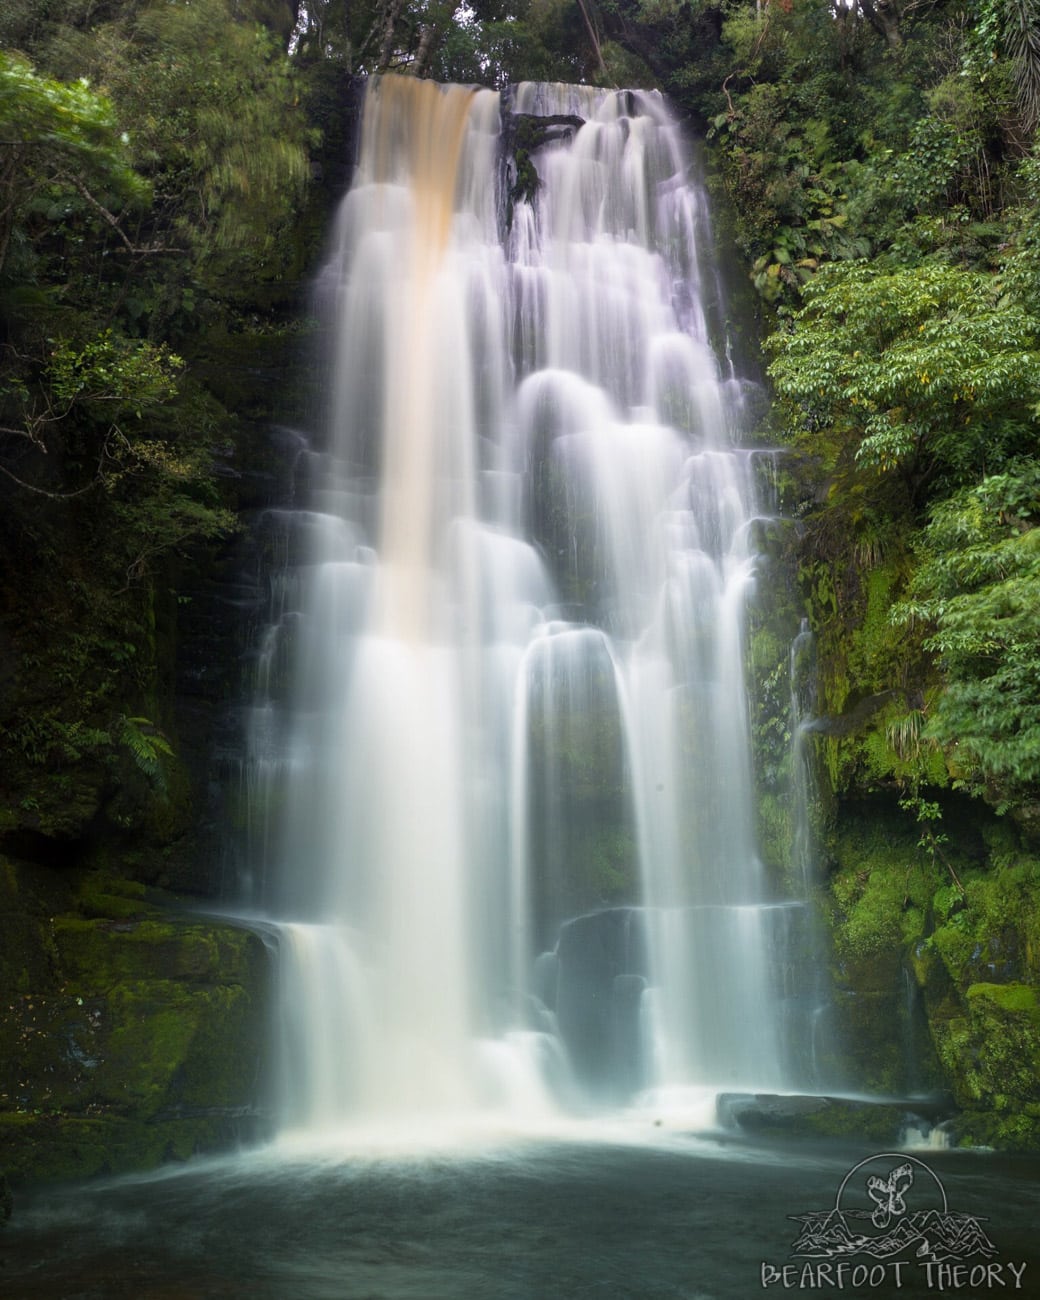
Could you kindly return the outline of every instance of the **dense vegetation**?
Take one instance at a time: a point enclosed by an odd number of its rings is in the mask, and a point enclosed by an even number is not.
[[[241,426],[210,360],[225,339],[275,329],[279,281],[291,276],[295,244],[284,235],[296,216],[309,172],[309,133],[284,45],[289,31],[273,32],[226,0],[203,0],[189,5],[14,4],[0,18],[0,459],[8,640],[0,721],[6,754],[5,829],[79,841],[97,815],[130,828],[153,790],[173,793],[162,774],[172,749],[164,734],[161,637],[172,632],[177,598],[173,564],[200,541],[225,535],[236,525],[213,471]]]
[[[270,374],[302,323],[302,290],[346,156],[344,113],[351,76],[383,70],[497,84],[526,77],[661,86],[708,138],[714,184],[757,299],[776,404],[761,437],[791,447],[782,489],[801,526],[791,562],[818,641],[821,807],[838,957],[850,981],[884,949],[898,964],[910,951],[948,1077],[999,1029],[1021,1059],[1036,1061],[1040,952],[1037,847],[1040,842],[1040,474],[1037,439],[1040,392],[1040,3],[1030,0],[612,0],[203,0],[8,0],[0,14],[0,736],[0,849],[15,859],[96,867],[114,842],[142,880],[173,879],[192,825],[170,687],[177,631],[196,578],[238,526],[243,466],[254,463],[272,410]],[[1040,1119],[1036,1075],[1005,1096],[995,1056],[989,1078],[958,1078],[959,1101],[1023,1116],[1014,1140],[1036,1142]],[[858,820],[889,825],[885,847],[853,832]],[[781,672],[760,647],[763,682]],[[10,969],[12,988],[34,978]]]

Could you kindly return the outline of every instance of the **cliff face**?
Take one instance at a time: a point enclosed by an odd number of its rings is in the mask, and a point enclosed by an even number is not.
[[[258,1085],[266,1022],[267,955],[258,937],[185,910],[213,904],[225,895],[223,838],[226,828],[224,755],[234,744],[236,700],[242,687],[241,653],[257,594],[237,542],[182,557],[145,588],[126,593],[118,631],[126,662],[105,658],[110,632],[91,618],[91,600],[60,605],[61,590],[77,567],[99,602],[111,603],[104,570],[92,574],[76,555],[56,556],[52,568],[8,573],[4,590],[6,647],[11,668],[3,689],[4,765],[0,819],[0,978],[5,992],[0,1020],[0,1165],[14,1183],[128,1170],[214,1148],[256,1127],[261,1103]],[[264,476],[235,472],[237,500],[248,505],[247,485]]]
[[[824,554],[811,534],[802,542],[798,580],[816,638],[818,696],[811,732],[818,796],[815,813],[820,850],[822,902],[833,940],[835,980],[847,1025],[857,1088],[887,1092],[946,1091],[960,1112],[950,1126],[956,1141],[1014,1149],[1035,1149],[1040,1140],[1040,1041],[1036,991],[1040,980],[1040,858],[1029,806],[1000,808],[964,793],[955,750],[943,750],[921,735],[939,683],[938,669],[888,617],[904,589],[909,563],[896,543],[880,550],[857,546],[851,523]]]

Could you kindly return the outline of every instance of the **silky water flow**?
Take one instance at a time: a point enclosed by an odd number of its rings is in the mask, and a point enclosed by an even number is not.
[[[791,1062],[803,1054],[789,972],[802,906],[772,895],[756,853],[744,659],[744,617],[755,579],[754,521],[761,514],[758,453],[739,447],[746,388],[711,343],[722,334],[705,203],[678,127],[658,94],[538,85],[498,93],[387,76],[367,86],[355,182],[343,201],[317,295],[329,329],[327,431],[297,455],[297,508],[277,514],[293,559],[279,578],[251,721],[252,901],[277,921],[281,994],[279,1113],[286,1129],[318,1135],[353,1124],[447,1124],[500,1114],[521,1122],[606,1104],[686,1105],[728,1089],[778,1090],[797,1082]]]

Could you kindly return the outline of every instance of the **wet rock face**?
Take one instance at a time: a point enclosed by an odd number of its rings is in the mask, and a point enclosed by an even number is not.
[[[67,900],[67,909],[41,915],[38,896],[23,887],[14,897],[23,904],[22,925],[34,930],[48,963],[11,972],[0,1014],[0,1164],[15,1184],[140,1169],[221,1146],[256,1129],[260,1119],[257,1087],[265,1041],[267,965],[262,941],[248,931],[159,907],[130,882],[100,882],[92,876]]]
[[[640,1003],[649,975],[645,913],[639,908],[614,908],[578,917],[561,927],[556,953],[555,1008],[560,1032],[580,1083],[606,1090],[610,1100],[625,1100],[645,1083],[640,1024]]]

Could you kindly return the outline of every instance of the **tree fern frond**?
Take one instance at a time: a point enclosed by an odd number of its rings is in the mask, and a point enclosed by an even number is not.
[[[1040,122],[1040,0],[1005,0],[1004,25],[1004,44],[1011,64],[1017,92],[1019,108],[1025,127],[1032,132]]]

